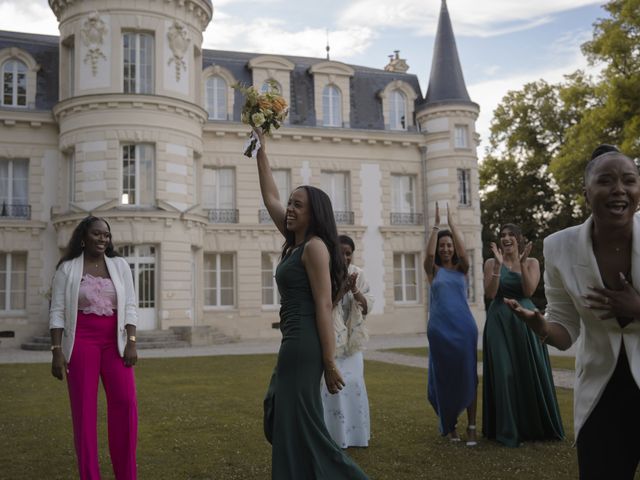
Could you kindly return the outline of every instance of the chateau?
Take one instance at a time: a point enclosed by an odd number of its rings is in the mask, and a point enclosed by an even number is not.
[[[262,88],[273,81],[291,107],[287,123],[268,140],[269,155],[282,199],[301,183],[322,187],[332,199],[339,231],[355,238],[354,263],[364,268],[376,302],[368,317],[370,334],[426,332],[428,288],[422,266],[426,239],[434,222],[435,203],[448,204],[464,237],[472,261],[467,299],[480,326],[484,322],[480,218],[475,123],[479,110],[467,93],[446,3],[442,3],[427,94],[422,94],[417,76],[407,73],[408,65],[397,53],[383,69],[351,65],[327,59],[203,50],[202,35],[212,19],[213,7],[211,0],[48,0],[59,22],[60,37],[0,31],[0,68],[4,88],[0,105],[0,330],[15,330],[15,338],[2,343],[13,346],[48,330],[48,294],[55,267],[76,223],[90,213],[110,222],[115,245],[131,264],[139,300],[140,330],[165,330],[177,327],[195,343],[207,343],[215,331],[233,338],[268,338],[277,336],[279,298],[273,275],[283,242],[261,203],[255,161],[241,155],[250,128],[239,121],[243,97],[231,87],[237,82]]]

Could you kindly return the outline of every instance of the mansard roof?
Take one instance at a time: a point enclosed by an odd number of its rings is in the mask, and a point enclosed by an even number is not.
[[[55,36],[16,32],[0,31],[0,50],[13,47],[22,49],[31,55],[40,68],[37,74],[36,99],[36,110],[51,110],[58,101],[59,83],[58,69],[59,65],[59,37]]]

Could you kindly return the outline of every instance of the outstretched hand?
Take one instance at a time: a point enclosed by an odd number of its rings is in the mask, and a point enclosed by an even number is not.
[[[522,253],[520,255],[519,260],[521,264],[524,264],[529,256],[532,250],[533,245],[531,241],[527,241],[524,248]]]
[[[536,315],[536,311],[525,308],[515,299],[509,299],[505,298],[504,303],[520,318],[525,321],[529,320],[531,321],[535,319]]]

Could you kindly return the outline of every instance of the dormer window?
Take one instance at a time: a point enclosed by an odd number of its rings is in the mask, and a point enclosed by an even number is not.
[[[322,102],[323,114],[323,126],[342,127],[342,97],[338,88],[333,85],[327,85],[323,90]]]
[[[393,90],[390,95],[390,106],[389,104],[390,112],[389,124],[391,130],[407,130],[406,107],[407,102],[405,94],[398,90]]]
[[[4,62],[2,66],[3,89],[2,102],[2,106],[21,107],[27,107],[27,66],[22,62],[16,59],[11,59]]]
[[[227,120],[227,92],[228,86],[226,81],[221,76],[214,75],[207,78],[206,83],[206,108],[209,118],[215,120]]]

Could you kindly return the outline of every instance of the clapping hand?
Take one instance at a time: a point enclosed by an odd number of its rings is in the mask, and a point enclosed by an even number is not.
[[[520,255],[519,260],[521,264],[524,264],[526,261],[531,252],[532,248],[533,245],[531,241],[526,241],[526,238],[525,240],[525,246],[522,253]]]
[[[435,207],[435,226],[438,227],[440,226],[440,221],[441,223],[439,208],[438,202],[436,202]]]
[[[500,250],[495,242],[491,242],[490,244],[490,248],[496,261],[501,265],[502,265],[503,261],[503,256],[501,250]]]

